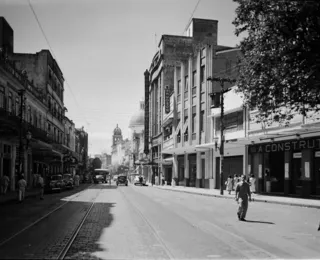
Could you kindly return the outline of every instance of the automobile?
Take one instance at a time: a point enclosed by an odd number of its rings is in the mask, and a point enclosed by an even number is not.
[[[59,174],[57,175],[53,175],[48,178],[48,181],[46,186],[45,187],[46,191],[50,192],[57,191],[61,192],[61,190],[63,190],[65,186],[65,181],[64,183],[63,176]]]
[[[63,176],[63,180],[65,184],[65,187],[64,188],[68,189],[72,189],[74,186],[74,181],[71,174],[64,174]]]
[[[95,184],[97,184],[101,182],[101,183],[105,183],[106,181],[104,176],[102,175],[97,174],[97,176],[96,174],[93,178]]]
[[[128,181],[127,176],[118,176],[117,181],[116,179],[116,183],[117,187],[119,185],[123,185],[128,186]]]
[[[134,185],[146,185],[146,182],[144,176],[140,175],[139,176],[135,176],[134,181]],[[142,182],[141,183],[140,178],[142,178]]]

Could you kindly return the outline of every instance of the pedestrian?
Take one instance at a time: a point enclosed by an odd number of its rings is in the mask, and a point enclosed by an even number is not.
[[[80,178],[78,174],[76,174],[74,178],[75,186],[78,187],[79,187]]]
[[[226,189],[230,195],[233,188],[233,179],[231,175],[229,175],[229,178],[228,176],[226,183],[225,181]]]
[[[7,175],[3,175],[1,179],[1,193],[4,195],[6,195],[9,184],[10,181],[8,176]]]
[[[256,192],[256,179],[254,175],[255,174],[251,174],[251,176],[249,180],[250,186],[250,188],[251,194]]]
[[[43,200],[44,198],[44,180],[42,176],[42,175],[41,173],[38,177],[38,185],[40,189],[40,200]]]
[[[251,197],[250,186],[246,180],[246,176],[244,174],[241,178],[241,181],[237,184],[236,189],[236,196],[235,198],[239,205],[238,211],[237,213],[238,219],[242,221],[246,221],[245,219],[248,208],[248,201],[251,201]]]
[[[237,185],[239,181],[238,175],[236,174],[235,173],[233,180],[233,190],[235,190]]]
[[[27,185],[27,183],[24,178],[24,175],[22,174],[19,181],[18,182],[18,198],[20,203],[24,200],[25,196],[25,189]]]

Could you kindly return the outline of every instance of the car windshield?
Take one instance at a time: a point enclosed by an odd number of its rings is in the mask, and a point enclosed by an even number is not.
[[[51,180],[61,180],[61,176],[59,175],[55,175],[51,177]]]
[[[103,178],[103,175],[97,175],[94,177],[99,178]]]
[[[118,179],[126,179],[128,177],[124,176],[118,176]]]
[[[64,175],[63,178],[67,180],[69,180],[71,177],[71,175]]]

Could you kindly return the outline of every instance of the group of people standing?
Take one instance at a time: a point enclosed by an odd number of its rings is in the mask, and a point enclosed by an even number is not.
[[[236,173],[233,178],[230,174],[228,177],[227,181],[225,182],[226,188],[226,189],[230,195],[231,193],[231,191],[235,191],[236,189],[237,184],[241,181],[243,176],[246,178],[246,176],[245,175],[241,176],[238,176]],[[250,186],[250,191],[251,193],[255,193],[256,191],[256,187],[255,189],[256,183],[256,179],[254,175],[252,173],[250,177],[247,182],[248,182]]]

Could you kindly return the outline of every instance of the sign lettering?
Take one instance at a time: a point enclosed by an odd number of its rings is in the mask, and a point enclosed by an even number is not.
[[[293,150],[312,149],[320,149],[320,140],[319,138],[317,139],[308,139],[302,140],[288,141],[284,142],[272,143],[257,145],[250,145],[249,148],[249,152],[252,153],[263,153],[261,152],[268,153],[272,152],[289,151]]]

